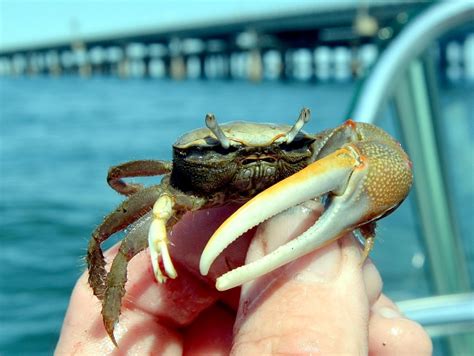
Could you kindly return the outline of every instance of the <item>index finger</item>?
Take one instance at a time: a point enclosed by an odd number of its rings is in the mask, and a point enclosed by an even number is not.
[[[211,234],[237,207],[229,206],[223,208],[206,210],[186,215],[175,227],[171,235],[171,251],[178,273],[178,277],[163,284],[156,283],[147,249],[133,258],[128,265],[128,279],[125,296],[122,302],[122,313],[115,331],[115,335],[120,348],[131,349],[141,346],[144,339],[157,341],[161,345],[170,345],[171,349],[181,348],[180,336],[176,329],[190,324],[204,310],[210,307],[219,299],[226,298],[215,290],[214,280],[201,277],[198,271],[198,261],[204,245]],[[78,281],[72,295],[57,348],[58,353],[74,350],[80,350],[89,352],[112,351],[114,347],[105,331],[100,313],[101,303],[93,294],[87,283],[87,272]],[[241,264],[244,258],[250,236],[228,250],[216,264],[213,274],[220,274],[228,268],[228,264]],[[109,264],[117,252],[117,246],[104,253]],[[234,295],[234,302],[238,301],[238,291],[231,291],[226,295]]]
[[[339,353],[362,354],[368,350],[368,341],[367,329],[369,313],[369,294],[366,290],[362,270],[360,266],[361,256],[359,248],[350,234],[327,246],[302,257],[295,261],[243,286],[240,306],[235,327],[235,342],[233,351],[237,354],[286,353]],[[252,260],[268,253],[287,240],[295,237],[312,225],[319,216],[320,210],[317,205],[307,206],[293,208],[269,221],[258,229],[250,246],[248,258]],[[377,284],[380,292],[381,282]]]

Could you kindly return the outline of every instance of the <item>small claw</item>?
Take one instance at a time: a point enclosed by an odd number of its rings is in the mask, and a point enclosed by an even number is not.
[[[220,226],[208,242],[202,254],[200,262],[200,273],[206,275],[217,256],[231,243],[243,233],[269,218],[287,209],[310,199],[319,197],[329,192],[339,193],[345,191],[349,183],[349,177],[352,185],[360,181],[366,172],[361,171],[357,173],[356,167],[362,164],[354,155],[353,149],[343,148],[311,164],[304,169],[269,188],[258,195],[244,205]],[[338,237],[352,222],[360,217],[358,213],[352,213],[345,224],[341,222],[334,224],[334,218],[341,216],[341,212],[347,213],[344,204],[349,197],[345,194],[340,197],[334,198],[330,208],[321,217],[316,224],[303,234],[259,260],[231,271],[218,278],[216,285],[217,289],[224,290],[231,288],[269,272],[282,265]],[[351,193],[349,199],[355,194]]]
[[[173,279],[177,277],[177,273],[174,267],[169,253],[168,246],[169,242],[167,236],[166,224],[173,212],[173,199],[168,195],[164,194],[155,202],[153,209],[153,220],[150,226],[148,237],[150,254],[152,265],[156,280],[161,283],[165,282],[168,277]],[[160,258],[162,259],[165,271],[165,273],[162,272],[159,265]]]

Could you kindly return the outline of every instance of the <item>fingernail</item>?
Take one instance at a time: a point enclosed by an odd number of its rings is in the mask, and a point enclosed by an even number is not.
[[[316,211],[321,211],[323,208],[323,206],[320,201],[313,200],[309,200],[301,204],[300,205],[301,211],[306,214],[313,214],[315,210]]]
[[[387,307],[381,307],[376,310],[376,313],[381,316],[387,319],[390,319],[399,318],[402,316],[397,310]]]

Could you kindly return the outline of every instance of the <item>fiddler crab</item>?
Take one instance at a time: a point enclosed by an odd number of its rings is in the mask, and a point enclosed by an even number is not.
[[[302,131],[303,125],[309,121],[310,111],[304,108],[293,126],[244,122],[235,122],[219,125],[212,113],[205,117],[206,127],[186,133],[173,146],[173,161],[146,160],[129,162],[110,168],[107,179],[111,187],[128,198],[99,225],[93,233],[88,248],[87,259],[90,285],[94,293],[102,303],[102,315],[106,330],[114,343],[114,326],[118,321],[127,278],[127,264],[137,254],[148,247],[154,273],[158,282],[178,277],[168,250],[168,234],[185,213],[235,202],[246,202],[215,231],[202,252],[199,268],[202,275],[207,275],[212,264],[225,248],[249,229],[289,208],[309,200],[325,198],[325,210],[315,224],[299,236],[258,260],[232,270],[216,279],[216,288],[222,291],[238,286],[265,274],[337,239],[346,233],[357,229],[365,240],[363,256],[364,261],[373,247],[375,235],[375,222],[393,211],[406,198],[412,183],[411,161],[398,142],[381,129],[370,124],[347,121],[340,126],[314,135]],[[147,213],[152,216],[148,234],[135,234],[132,229],[124,239],[108,273],[100,244],[113,234],[130,226]],[[160,184],[148,187],[126,182],[122,178],[164,175]]]

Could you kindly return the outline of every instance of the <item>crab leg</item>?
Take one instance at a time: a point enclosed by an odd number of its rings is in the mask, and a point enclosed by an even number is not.
[[[137,220],[147,212],[152,209],[153,204],[163,191],[159,186],[153,186],[143,189],[135,194],[118,206],[116,210],[109,214],[93,233],[88,247],[87,260],[89,275],[88,281],[94,293],[99,299],[103,298],[105,291],[105,283],[106,277],[105,262],[101,247],[101,243],[108,239],[111,235],[125,228]]]
[[[231,271],[218,278],[215,285],[218,290],[226,290],[242,284],[269,272],[340,237],[344,233],[380,217],[400,203],[406,195],[411,184],[411,172],[407,163],[393,146],[370,142],[359,142],[354,144],[349,144],[317,161],[295,174],[269,188],[244,205],[221,226],[210,239],[201,256],[200,270],[203,275],[207,274],[212,263],[226,247],[245,231],[292,206],[328,193],[331,200],[329,206],[316,223],[301,235],[260,259]],[[380,190],[386,189],[388,194],[380,194]],[[377,183],[375,190],[370,186]]]
[[[200,208],[206,203],[205,199],[186,195],[177,191],[173,191],[167,186],[153,186],[142,191],[152,190],[160,195],[153,195],[155,202],[152,209],[150,205],[148,210],[152,210],[133,224],[128,234],[122,242],[105,281],[106,285],[103,300],[102,314],[105,328],[115,345],[114,328],[119,318],[122,298],[125,294],[125,284],[127,280],[127,264],[137,254],[149,246],[153,269],[156,279],[160,282],[164,282],[166,277],[175,278],[177,274],[173,266],[168,250],[168,233],[187,211],[192,211]],[[165,268],[165,273],[161,272],[159,265],[160,257]],[[143,192],[141,191],[133,196],[130,200]]]
[[[117,343],[113,333],[115,325],[118,321],[121,310],[121,303],[122,299],[125,294],[125,284],[127,280],[127,266],[129,261],[136,255],[148,246],[147,234],[145,232],[149,227],[152,214],[148,213],[135,223],[121,244],[118,253],[114,259],[107,277],[107,283],[102,306],[102,315],[105,328],[113,343],[117,346]]]
[[[359,231],[364,239],[365,239],[364,246],[364,250],[362,255],[362,259],[361,263],[365,262],[365,261],[369,255],[371,250],[373,249],[375,238],[375,234],[376,222],[372,221],[368,223],[359,227]]]
[[[137,192],[143,188],[142,184],[127,183],[121,178],[132,177],[156,176],[165,174],[171,172],[172,163],[168,162],[156,160],[139,160],[124,163],[110,168],[107,177],[107,181],[110,186],[119,193],[128,196]]]

